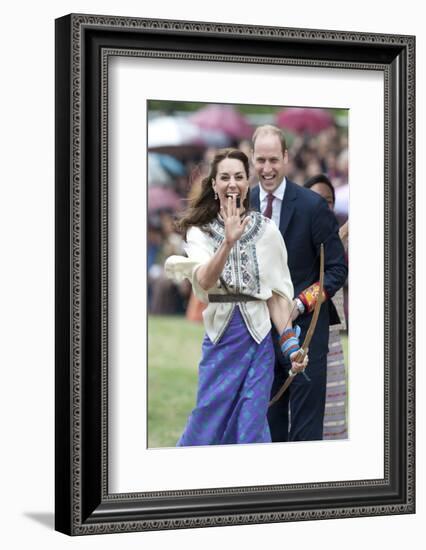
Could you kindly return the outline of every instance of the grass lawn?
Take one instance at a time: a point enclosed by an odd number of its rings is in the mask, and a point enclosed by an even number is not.
[[[201,344],[204,333],[203,324],[188,323],[184,317],[176,316],[150,316],[148,326],[148,447],[166,447],[175,445],[184,428],[187,418],[195,403],[197,384],[197,369],[201,351]]]
[[[204,329],[202,324],[189,323],[183,316],[150,316],[148,323],[148,447],[173,447],[183,431],[187,418],[195,404],[197,385],[197,369],[201,354],[201,345],[204,333]],[[345,364],[348,365],[348,340],[346,335],[342,335],[342,342],[345,355]]]

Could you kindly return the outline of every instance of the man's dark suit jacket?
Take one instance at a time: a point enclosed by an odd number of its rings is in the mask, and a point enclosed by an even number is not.
[[[319,280],[320,250],[320,244],[324,244],[324,286],[330,299],[339,288],[343,286],[347,276],[347,268],[344,250],[338,234],[338,226],[336,218],[324,199],[317,193],[293,183],[287,179],[285,192],[282,203],[279,228],[287,248],[288,264],[294,288],[295,298],[302,291]],[[321,308],[317,325],[311,342],[309,354],[310,361],[324,357],[328,351],[329,325],[338,322],[338,316],[332,301],[328,300]],[[305,313],[297,318],[296,323],[303,329],[300,340],[302,343],[313,314]],[[259,186],[250,191],[250,201],[252,208],[260,211]],[[282,355],[279,351],[276,355],[279,362],[283,362]],[[276,336],[273,343],[277,346]]]

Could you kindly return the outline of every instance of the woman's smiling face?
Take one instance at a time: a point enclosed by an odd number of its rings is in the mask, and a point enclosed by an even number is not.
[[[228,203],[229,197],[239,199],[241,207],[247,195],[249,187],[248,176],[247,176],[243,162],[238,159],[228,158],[224,158],[217,166],[217,172],[216,177],[213,181],[212,185],[219,198],[221,207],[225,208]]]

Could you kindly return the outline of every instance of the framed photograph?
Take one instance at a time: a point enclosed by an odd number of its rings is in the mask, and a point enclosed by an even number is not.
[[[55,442],[56,530],[76,535],[415,513],[414,368],[415,37],[405,36],[72,14],[56,20],[56,407]],[[261,176],[251,138],[257,127],[280,127],[289,142],[285,176],[302,188],[310,177],[325,172],[330,176],[338,222],[349,226],[349,274],[345,300],[349,329],[345,335],[343,380],[330,382],[344,389],[338,398],[343,410],[324,420],[324,438],[241,444],[176,444],[196,399],[197,369],[203,332],[201,304],[193,300],[188,279],[173,286],[164,274],[164,262],[174,254],[184,254],[185,246],[171,228],[176,212],[186,212],[193,191],[206,175],[218,150],[229,147],[247,152],[250,194]]]
[[[263,170],[263,164],[253,160],[252,139],[254,132],[270,131],[272,127],[285,139],[287,154],[277,166],[266,170],[268,184],[280,189],[283,172],[291,183],[285,188],[291,191],[293,183],[324,195],[337,218],[342,237],[341,264],[331,268],[339,279],[341,286],[331,300],[340,321],[325,329],[324,348],[327,343],[330,349],[327,363],[326,392],[321,440],[334,440],[348,439],[348,413],[349,343],[347,325],[349,287],[345,251],[348,247],[349,207],[349,109],[159,100],[147,101],[147,223],[148,227],[147,276],[148,297],[146,308],[148,313],[147,410],[147,432],[148,448],[174,447],[180,439],[179,446],[187,446],[189,439],[180,437],[196,400],[198,363],[204,328],[203,318],[213,309],[193,290],[189,279],[175,281],[167,275],[167,262],[180,262],[188,242],[175,224],[191,210],[190,203],[202,190],[215,155],[240,150],[246,155],[248,162],[248,193],[253,211],[258,209],[255,199],[259,181],[257,171]],[[281,230],[286,243],[290,271],[297,271],[301,256],[310,273],[319,262],[317,251],[311,259],[300,248],[304,225],[292,209],[289,216],[282,206],[271,219]],[[283,433],[288,424],[282,416],[283,409],[288,409],[287,394],[269,409],[271,423],[277,420],[278,427],[272,426],[272,442],[281,443],[289,440],[312,441],[319,437],[311,430],[299,430],[297,419],[291,423],[291,434]],[[209,440],[211,431],[205,428],[203,437],[190,440],[192,445],[223,444],[223,439],[217,435]],[[232,268],[227,276],[227,285],[231,290],[239,283],[232,278]],[[224,375],[229,381],[228,370],[235,370],[235,366],[226,366],[226,359],[222,357]],[[260,442],[253,432],[240,440],[247,442]],[[296,275],[292,284],[305,287],[312,281],[299,281]],[[236,380],[239,385],[246,379],[242,362],[242,370]],[[311,217],[302,205],[302,216],[307,222]],[[124,206],[119,219],[125,219],[124,198],[117,201]],[[305,329],[313,317],[307,314],[304,318]],[[271,391],[274,396],[279,384],[278,378]],[[230,392],[231,402],[238,389],[233,387]],[[286,74],[286,80],[295,80],[295,75]],[[238,193],[238,188],[231,183],[229,189]],[[110,308],[113,319],[121,316]],[[226,424],[231,412],[220,419]],[[125,301],[118,298],[117,307],[122,307]],[[141,89],[136,82],[129,89]],[[239,307],[244,313],[249,312],[244,305]],[[126,116],[120,111],[119,119],[123,120]],[[252,412],[247,415],[252,420],[256,415]],[[285,372],[284,364],[276,368]],[[142,74],[132,69],[133,76]],[[167,339],[168,351],[162,344]],[[122,394],[117,403],[125,401]],[[248,287],[243,289],[247,293],[253,289]],[[239,405],[229,407],[234,412]],[[141,112],[135,119],[144,118]],[[165,407],[165,401],[174,405]],[[268,387],[265,394],[272,395]],[[327,278],[331,277],[328,265]],[[330,256],[330,246],[325,256]],[[267,247],[273,249],[272,241]]]

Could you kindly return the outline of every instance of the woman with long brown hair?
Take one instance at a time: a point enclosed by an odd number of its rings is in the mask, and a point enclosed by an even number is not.
[[[291,359],[299,349],[297,329],[291,327],[291,315],[293,288],[287,264],[287,252],[281,235],[273,223],[259,213],[249,211],[249,160],[243,152],[235,149],[225,149],[213,158],[209,174],[202,182],[200,193],[193,200],[178,224],[186,239],[185,251],[188,257],[172,256],[166,262],[166,274],[177,281],[188,278],[197,297],[208,305],[203,314],[206,334],[203,341],[196,406],[190,416],[183,434],[178,442],[178,446],[263,442],[271,441],[266,415],[273,378],[274,352],[271,336],[271,318],[280,336],[282,352]],[[303,363],[293,363],[294,370],[302,371],[308,362],[306,357]]]

